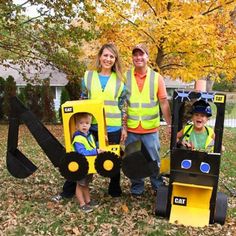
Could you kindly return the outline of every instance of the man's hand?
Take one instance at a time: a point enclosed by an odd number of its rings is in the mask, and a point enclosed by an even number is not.
[[[121,136],[120,143],[123,144],[127,138],[127,130],[126,129],[122,129],[121,134]]]
[[[171,133],[171,125],[167,125],[167,133],[170,137]]]

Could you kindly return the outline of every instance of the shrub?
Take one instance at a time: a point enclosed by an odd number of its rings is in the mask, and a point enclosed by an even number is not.
[[[81,90],[81,80],[77,78],[73,78],[72,80],[71,78],[65,87],[69,94],[70,98],[70,100],[78,100],[80,98]]]
[[[45,79],[44,81],[43,79],[43,84],[41,88],[41,90],[42,114],[43,114],[42,119],[43,122],[55,122],[55,117],[56,119],[54,108],[54,104],[52,92],[50,88],[50,79]]]
[[[234,91],[235,88],[234,83],[233,81],[228,81],[223,75],[219,76],[221,77],[221,80],[219,82],[215,82],[213,86],[213,90],[217,91],[221,91],[230,92]]]
[[[4,95],[5,83],[5,79],[1,77],[0,78],[0,121],[4,116],[2,107],[3,105]]]
[[[62,121],[61,106],[61,105],[67,101],[71,100],[70,99],[69,93],[66,88],[63,88],[62,91],[60,101],[60,107],[58,111],[60,123]]]
[[[10,105],[9,100],[10,102],[10,97],[15,96],[16,94],[16,84],[13,77],[9,75],[5,82],[4,90],[4,94],[2,107],[4,116],[3,118],[6,119],[8,119],[10,112]]]

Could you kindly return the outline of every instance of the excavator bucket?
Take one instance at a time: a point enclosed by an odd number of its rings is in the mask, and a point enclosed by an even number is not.
[[[129,178],[143,178],[148,177],[156,173],[159,173],[159,168],[157,162],[152,160],[152,159],[144,144],[140,141],[139,140],[129,144],[125,149],[124,159],[122,161],[122,170],[125,175]]]
[[[37,167],[22,153],[17,149],[16,148],[14,152],[8,151],[7,154],[7,168],[11,175],[17,178],[26,178],[32,174],[37,170]]]

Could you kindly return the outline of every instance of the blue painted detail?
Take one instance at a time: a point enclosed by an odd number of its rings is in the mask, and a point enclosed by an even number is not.
[[[189,169],[192,165],[192,161],[187,159],[186,159],[182,161],[181,164],[181,168],[185,169]]]
[[[205,162],[201,162],[200,169],[202,173],[209,173],[210,171],[210,165],[209,164]]]
[[[191,91],[186,91],[182,90],[182,92],[180,91],[175,91],[177,92],[177,96],[173,99],[176,99],[181,98],[181,102],[186,101],[186,100],[190,101],[189,95],[191,94]]]
[[[214,93],[210,92],[212,93],[205,92],[201,92],[201,95],[199,99],[197,100],[205,100],[207,102],[213,102],[214,101],[215,91]]]

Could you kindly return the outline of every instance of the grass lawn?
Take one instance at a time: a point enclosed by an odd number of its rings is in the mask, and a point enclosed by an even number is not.
[[[236,229],[236,199],[230,193],[227,188],[235,190],[236,174],[236,129],[225,129],[224,134],[224,144],[227,150],[223,153],[219,186],[219,190],[225,192],[229,197],[229,206],[227,218],[225,225],[214,224],[203,228],[197,228],[180,226],[169,224],[167,219],[157,218],[153,213],[155,201],[155,197],[151,194],[151,187],[149,181],[146,182],[146,191],[144,197],[139,200],[131,198],[129,191],[129,181],[122,173],[122,182],[123,196],[118,199],[113,199],[107,195],[107,189],[109,180],[100,176],[96,175],[94,181],[91,186],[91,195],[100,201],[100,207],[90,214],[81,213],[75,198],[58,203],[54,203],[50,201],[51,196],[60,191],[64,181],[57,169],[54,168],[25,126],[20,126],[19,144],[19,148],[32,161],[38,166],[38,170],[31,176],[26,179],[17,179],[13,177],[8,173],[5,162],[8,126],[4,125],[0,125],[0,151],[1,155],[0,164],[0,236],[5,235],[92,235],[100,235],[104,236],[109,235],[171,235],[175,236],[188,235],[226,235],[231,236],[235,235]],[[62,126],[59,125],[47,127],[63,144],[63,137]],[[168,149],[168,140],[165,140],[165,135],[161,135],[162,138],[163,152]]]

